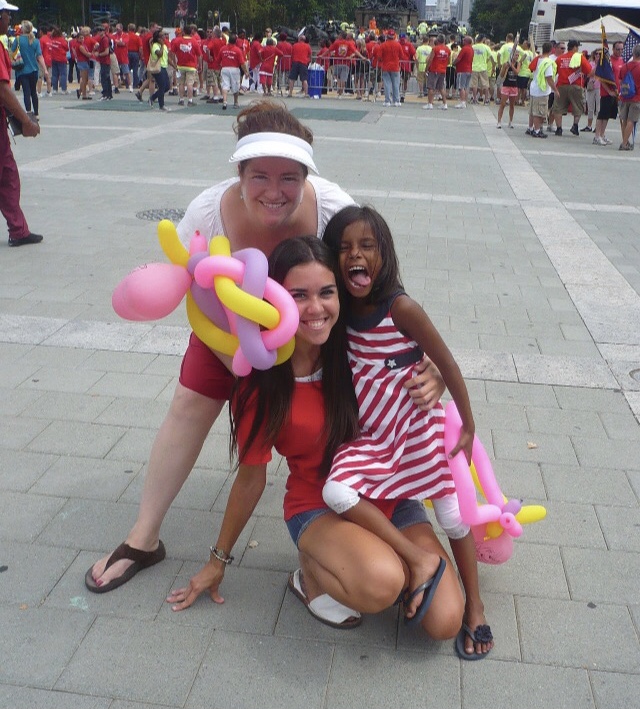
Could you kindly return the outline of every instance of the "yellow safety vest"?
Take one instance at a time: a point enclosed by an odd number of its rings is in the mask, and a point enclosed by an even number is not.
[[[545,76],[547,68],[552,65],[552,76],[555,81],[557,67],[555,62],[547,56],[539,61],[538,67],[537,82],[538,86],[542,92],[545,90],[547,86],[546,76]]]

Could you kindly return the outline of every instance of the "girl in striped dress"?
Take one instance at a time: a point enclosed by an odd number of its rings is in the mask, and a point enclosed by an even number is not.
[[[389,228],[383,217],[372,208],[355,206],[345,207],[329,221],[323,239],[338,256],[348,323],[348,356],[359,409],[360,437],[339,447],[322,493],[326,503],[339,514],[384,538],[408,566],[411,581],[403,599],[406,621],[416,625],[427,611],[444,570],[445,561],[435,554],[427,555],[391,525],[385,516],[367,500],[390,498],[432,500],[437,519],[448,536],[466,594],[465,623],[456,647],[464,659],[482,657],[492,648],[492,638],[484,617],[484,608],[480,597],[474,539],[468,526],[462,522],[453,481],[444,449],[444,407],[437,401],[426,411],[416,407],[403,384],[413,376],[413,366],[427,355],[439,369],[464,423],[452,457],[462,450],[470,463],[475,427],[466,386],[454,358],[422,307],[405,294],[400,279],[398,262]]]

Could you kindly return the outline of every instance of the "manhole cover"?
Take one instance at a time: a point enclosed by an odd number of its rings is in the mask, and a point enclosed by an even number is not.
[[[167,219],[177,224],[184,216],[186,210],[182,209],[151,209],[135,213],[138,219],[158,222],[164,219]]]

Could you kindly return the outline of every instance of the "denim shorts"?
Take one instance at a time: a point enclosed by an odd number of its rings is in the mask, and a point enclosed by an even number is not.
[[[415,500],[400,500],[394,510],[391,521],[398,530],[402,530],[416,524],[423,523],[431,524],[429,520],[426,508],[422,502]],[[323,515],[332,512],[328,507],[323,507],[310,510],[295,515],[286,522],[290,535],[297,547],[299,546],[299,540],[303,533],[314,520]]]

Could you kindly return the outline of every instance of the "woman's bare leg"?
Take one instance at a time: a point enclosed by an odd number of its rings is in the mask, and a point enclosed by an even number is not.
[[[404,562],[408,568],[409,573],[408,592],[412,593],[422,584],[430,579],[436,574],[441,558],[438,554],[425,552],[422,548],[414,544],[385,516],[383,512],[368,500],[361,497],[356,504],[340,516],[367,529],[389,545]],[[424,593],[418,593],[405,608],[405,615],[408,619],[414,616],[423,599]]]
[[[224,401],[211,399],[178,384],[168,412],[158,432],[151,451],[137,519],[125,542],[133,548],[151,552],[158,547],[161,524],[171,504],[184,484],[196,461],[208,434],[224,405]],[[109,555],[94,564],[92,575],[95,581],[100,580],[102,585],[120,576],[133,561],[120,559],[104,572]]]
[[[299,547],[302,569],[309,600],[325,592],[348,607],[367,613],[377,613],[393,604],[405,586],[405,573],[401,560],[388,544],[358,525],[347,521],[331,511],[315,519],[300,537]]]
[[[408,571],[398,556],[388,544],[366,530],[341,518],[334,513],[328,513],[314,520],[305,531],[299,541],[300,558],[310,600],[325,592],[349,607],[364,613],[375,613],[392,606],[408,582]],[[453,565],[429,524],[419,523],[401,531],[407,538],[426,552],[436,554],[447,561],[446,568],[422,623],[423,629],[433,638],[439,640],[454,638],[461,627],[464,609],[464,597]]]
[[[426,523],[419,523],[402,530],[406,537],[427,552],[436,553],[447,561],[446,568],[434,595],[433,599],[421,623],[422,627],[429,636],[437,640],[454,639],[461,628],[464,610],[464,598],[456,571],[448,556],[435,534],[430,524]]]

